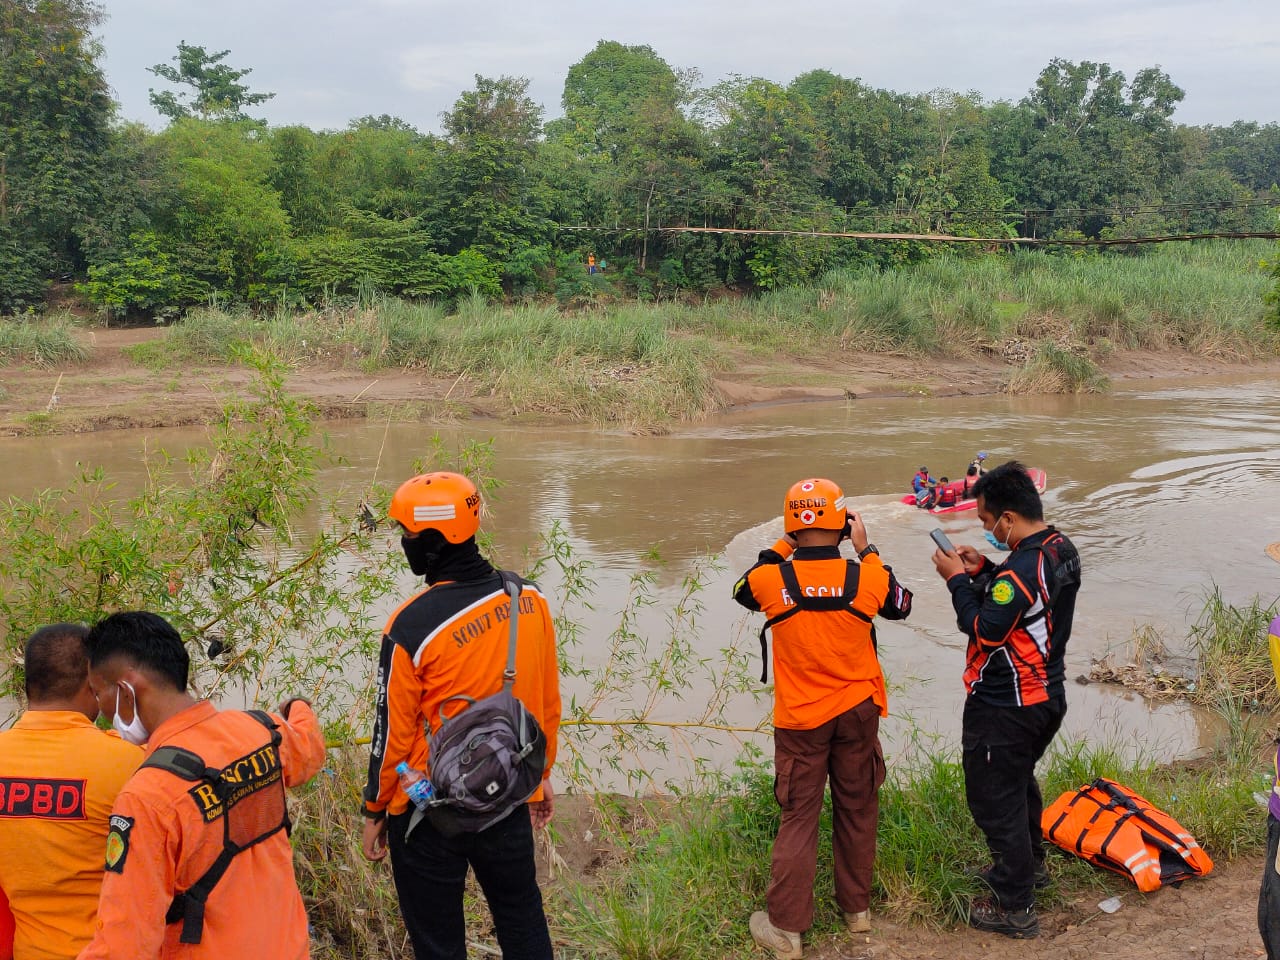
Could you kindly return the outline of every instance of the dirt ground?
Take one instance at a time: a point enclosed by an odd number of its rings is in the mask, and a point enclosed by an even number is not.
[[[87,362],[57,367],[14,365],[0,368],[0,436],[77,433],[112,428],[177,426],[206,422],[220,411],[225,390],[249,382],[250,372],[237,367],[203,366],[154,370],[132,360],[126,352],[133,345],[166,337],[167,327],[85,329],[81,335],[91,351]],[[961,360],[876,354],[837,357],[821,362],[779,359],[767,365],[745,362],[716,381],[723,409],[808,400],[919,395],[947,396],[991,394],[1014,369],[997,358]],[[503,416],[504,412],[492,397],[476,395],[463,380],[433,378],[416,369],[371,372],[314,367],[295,368],[289,376],[290,390],[313,401],[325,420],[397,413],[407,419]],[[1132,353],[1114,356],[1104,369],[1115,382],[1149,378],[1182,378],[1256,370],[1280,372],[1280,362],[1242,367],[1209,362],[1191,355]]]
[[[1265,955],[1257,928],[1257,903],[1262,867],[1261,855],[1217,863],[1210,876],[1144,895],[1131,886],[1120,892],[1121,909],[1109,915],[1096,907],[1105,894],[1093,892],[1064,906],[1040,910],[1042,937],[1033,941],[1019,941],[962,927],[945,930],[889,922],[873,915],[873,934],[805,938],[805,960],[1087,960],[1257,960]],[[575,877],[596,876],[614,861],[616,853],[599,839],[603,832],[588,798],[567,796],[557,799],[556,824],[559,841],[555,847],[556,867],[550,871],[553,879],[558,871]],[[769,957],[746,942],[734,957]],[[550,858],[548,846],[542,845],[539,851],[545,881]],[[741,904],[742,920],[763,904]],[[1259,811],[1259,832],[1265,833],[1265,818]]]

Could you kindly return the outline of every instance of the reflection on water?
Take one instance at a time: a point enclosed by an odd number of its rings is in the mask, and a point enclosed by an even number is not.
[[[981,530],[972,512],[932,518],[898,502],[919,464],[955,479],[978,449],[990,451],[992,464],[1014,456],[1047,471],[1046,515],[1077,542],[1084,562],[1084,580],[1068,662],[1070,679],[1087,672],[1090,659],[1127,644],[1136,626],[1150,624],[1176,649],[1212,582],[1232,604],[1280,596],[1280,570],[1262,552],[1280,531],[1280,383],[1227,381],[1186,387],[1128,388],[1109,396],[867,400],[774,407],[732,414],[657,438],[571,427],[540,428],[474,423],[438,428],[415,424],[338,423],[328,427],[333,447],[346,461],[322,475],[327,494],[354,505],[375,471],[385,484],[402,480],[435,431],[447,439],[494,438],[495,472],[505,485],[486,526],[497,536],[503,562],[514,566],[552,521],[563,523],[580,557],[591,561],[598,590],[594,611],[583,611],[587,639],[601,646],[616,623],[630,577],[654,546],[662,558],[657,595],[670,604],[694,559],[723,553],[723,563],[704,594],[697,644],[710,654],[734,639],[753,645],[758,622],[730,601],[730,584],[778,534],[781,494],[805,475],[828,475],[846,487],[886,560],[918,597],[911,621],[880,627],[880,649],[893,687],[887,737],[899,751],[913,738],[938,736],[954,744],[962,698],[963,647],[945,588],[932,569],[928,530],[940,525],[956,543],[981,544]],[[1163,757],[1201,747],[1200,725],[1187,709],[1174,705],[1154,707],[1112,689],[1069,683],[1066,732]],[[134,432],[79,437],[0,441],[0,495],[28,495],[38,488],[64,485],[76,472],[76,462],[103,464],[124,490],[142,482],[144,439]],[[174,452],[203,438],[198,430],[153,431],[147,444]],[[754,725],[763,707],[746,696],[733,706],[736,721]],[[661,604],[641,616],[656,631],[664,617]]]

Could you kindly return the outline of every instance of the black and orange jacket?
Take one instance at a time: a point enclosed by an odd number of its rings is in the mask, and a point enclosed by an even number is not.
[[[814,729],[871,697],[884,716],[888,714],[884,676],[875,651],[871,618],[902,619],[909,615],[912,597],[876,554],[870,554],[860,563],[842,557],[837,546],[792,548],[781,539],[773,548],[761,551],[758,562],[735,583],[734,598],[750,610],[763,612],[771,619],[796,606],[783,580],[781,565],[789,562],[802,591],[813,597],[843,596],[851,563],[857,567],[857,587],[845,610],[802,610],[772,626],[775,693],[774,726],[785,729]]]
[[[510,599],[496,570],[489,576],[458,582],[439,582],[414,595],[392,614],[384,629],[377,676],[377,697],[368,778],[364,791],[365,815],[404,813],[409,803],[394,768],[403,760],[416,769],[430,770],[425,720],[434,732],[441,724],[440,707],[450,697],[461,695],[479,699],[499,692],[508,652]],[[554,626],[547,602],[535,584],[523,580],[519,611],[516,674],[513,693],[537,719],[547,738],[546,780],[555,760],[561,706]],[[463,707],[460,701],[450,707],[450,715]],[[539,789],[530,802],[543,798]]]
[[[984,558],[983,567],[973,576],[963,572],[947,580],[959,627],[968,637],[964,682],[967,694],[996,706],[1025,706],[1064,698],[1064,653],[1070,635],[1081,574],[1080,557],[1074,545],[1062,534],[1051,527],[1024,538],[1001,565]]]

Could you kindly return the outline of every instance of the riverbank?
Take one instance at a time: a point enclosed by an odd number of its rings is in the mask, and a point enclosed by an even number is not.
[[[233,362],[184,361],[162,366],[149,359],[164,347],[174,327],[105,328],[77,327],[71,333],[84,348],[83,361],[51,364],[11,363],[0,367],[0,436],[70,434],[113,429],[181,426],[210,422],[220,415],[227,394],[252,382],[254,370]],[[874,353],[815,358],[777,356],[762,359],[742,351],[728,359],[714,377],[707,414],[780,403],[901,396],[976,396],[1003,392],[1019,364],[991,357],[965,358]],[[312,404],[319,419],[369,418],[407,420],[513,419],[534,422],[561,422],[577,419],[570,413],[513,407],[509,398],[464,376],[439,377],[421,369],[401,367],[367,371],[320,358],[291,365],[287,377],[289,391]],[[1114,386],[1147,379],[1184,380],[1213,376],[1280,374],[1280,359],[1236,361],[1206,358],[1181,351],[1136,350],[1113,353],[1099,369]],[[643,376],[642,371],[622,365],[612,373],[619,380]],[[634,424],[633,429],[654,430],[655,424]]]
[[[249,382],[246,354],[266,355],[289,369],[288,389],[311,402],[322,418],[367,417],[431,420],[493,417],[516,421],[593,423],[638,433],[656,433],[736,407],[817,399],[1097,392],[1136,378],[1168,378],[1280,369],[1280,326],[1264,301],[1273,281],[1260,264],[1271,244],[1184,244],[1133,256],[942,256],[887,272],[868,268],[834,271],[813,284],[747,297],[649,303],[605,301],[569,311],[554,303],[490,303],[478,294],[449,305],[384,298],[263,314],[215,308],[196,309],[166,328],[112,330],[89,324],[72,299],[59,303],[64,313],[40,320],[0,322],[0,432],[13,435],[188,424],[216,417],[225,391]]]

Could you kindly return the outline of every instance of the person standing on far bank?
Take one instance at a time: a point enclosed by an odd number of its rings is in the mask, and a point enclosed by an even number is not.
[[[783,960],[798,960],[802,955],[801,935],[812,925],[819,820],[828,779],[832,793],[835,896],[851,933],[871,930],[869,907],[878,814],[878,791],[886,772],[877,726],[887,711],[886,684],[875,650],[874,616],[902,620],[910,614],[912,593],[900,586],[868,537],[861,519],[847,510],[842,490],[829,479],[808,479],[791,486],[784,501],[784,537],[760,553],[758,562],[735,583],[734,598],[749,610],[765,612],[773,637],[773,665],[775,677],[775,797],[783,813],[773,848],[766,910],[752,913],[749,926],[754,941]],[[843,559],[838,545],[847,538],[857,552],[858,561]]]
[[[973,487],[978,516],[995,548],[1012,552],[998,565],[970,546],[958,546],[954,552],[935,551],[932,562],[951,593],[959,627],[968,639],[964,680],[967,695],[962,718],[962,755],[967,805],[988,846],[993,863],[979,874],[994,895],[973,901],[968,922],[972,927],[1021,939],[1040,935],[1033,891],[1048,882],[1041,825],[1042,801],[1034,767],[1050,744],[1065,716],[1064,655],[1070,635],[1081,574],[1080,557],[1072,542],[1044,521],[1042,503],[1033,481],[1021,464],[1013,460],[981,475]]]

